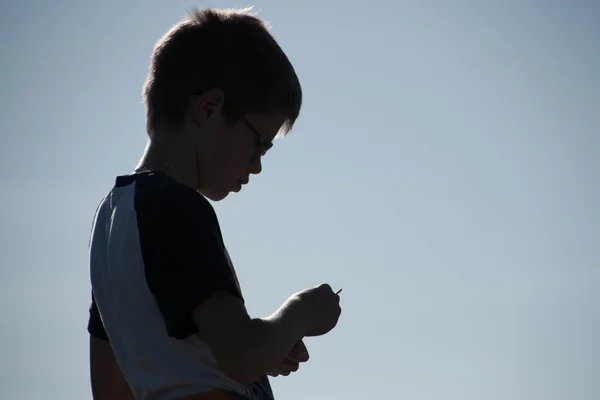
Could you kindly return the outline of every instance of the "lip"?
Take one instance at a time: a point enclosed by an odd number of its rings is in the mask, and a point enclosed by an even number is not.
[[[243,185],[245,185],[249,183],[249,180],[248,179],[244,180],[239,179],[238,182],[242,184]]]

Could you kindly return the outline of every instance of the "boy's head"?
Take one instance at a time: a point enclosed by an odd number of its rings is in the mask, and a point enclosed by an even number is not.
[[[143,93],[147,109],[147,131],[151,139],[160,136],[178,135],[187,138],[188,157],[194,156],[198,177],[198,190],[213,200],[221,200],[231,191],[238,191],[241,183],[246,183],[250,173],[259,173],[261,169],[260,159],[277,134],[286,134],[292,127],[299,114],[302,101],[302,90],[294,69],[287,57],[269,32],[266,24],[245,10],[194,9],[181,21],[172,28],[156,43]]]

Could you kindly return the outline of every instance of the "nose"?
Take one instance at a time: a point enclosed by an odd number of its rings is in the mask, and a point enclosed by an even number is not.
[[[259,173],[263,170],[262,169],[261,157],[257,157],[251,165],[250,168],[250,173],[255,174],[261,174]]]

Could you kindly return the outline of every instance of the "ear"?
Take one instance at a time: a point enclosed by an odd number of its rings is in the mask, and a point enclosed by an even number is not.
[[[221,110],[225,100],[225,95],[222,89],[215,88],[207,91],[196,97],[193,104],[192,110],[194,122],[200,126],[204,126],[210,118]]]

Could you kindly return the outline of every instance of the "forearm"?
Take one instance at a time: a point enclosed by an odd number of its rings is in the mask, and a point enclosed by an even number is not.
[[[266,318],[248,320],[244,327],[240,329],[236,339],[236,345],[231,347],[230,360],[234,362],[230,363],[231,374],[233,378],[245,383],[253,382],[279,364],[289,353],[293,347],[304,335],[307,329],[307,319],[305,305],[297,300],[288,300],[273,314]]]

